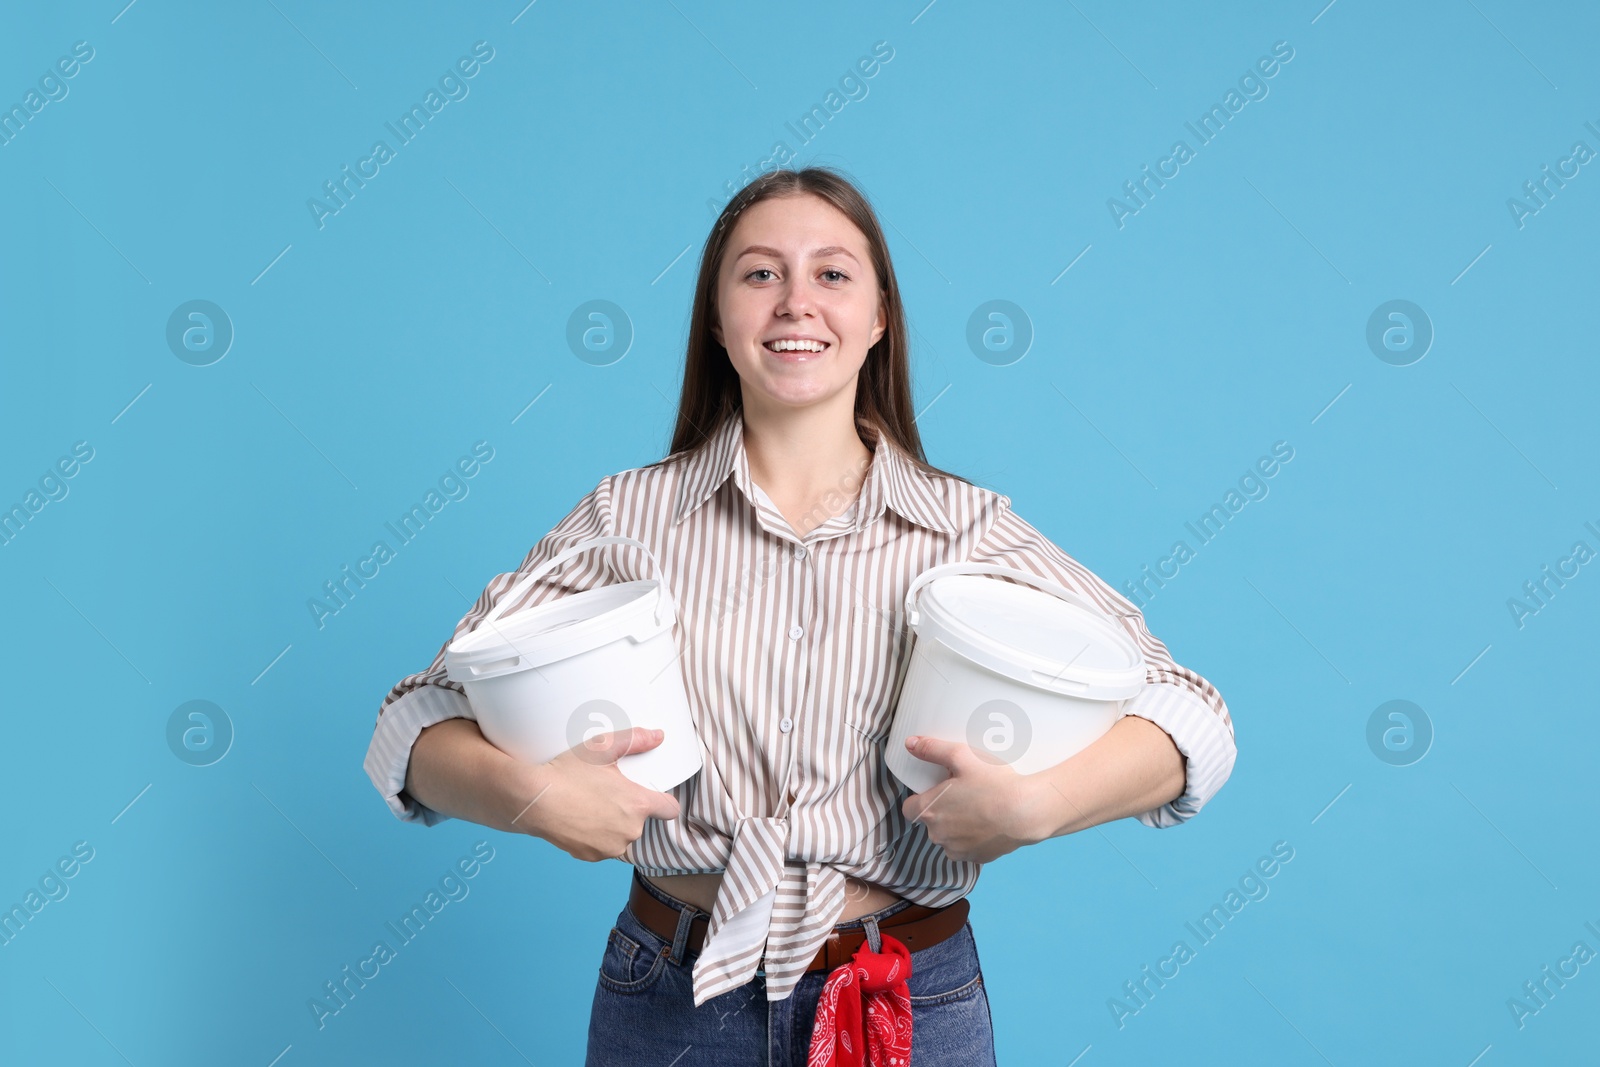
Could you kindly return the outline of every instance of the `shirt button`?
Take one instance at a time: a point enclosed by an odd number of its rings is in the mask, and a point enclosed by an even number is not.
[[[794,550],[793,555],[796,560],[804,560],[807,554],[807,550],[802,546],[797,546]]]
[[[804,630],[802,626],[796,625],[790,628],[787,635],[793,640],[798,640],[803,636]]]
[[[792,718],[785,716],[780,723],[780,730],[785,733],[787,733],[791,731],[793,725]]]

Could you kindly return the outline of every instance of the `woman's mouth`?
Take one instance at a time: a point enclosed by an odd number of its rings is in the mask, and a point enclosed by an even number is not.
[[[787,362],[801,362],[816,359],[830,347],[827,343],[812,339],[779,339],[763,342],[763,347],[777,358]]]

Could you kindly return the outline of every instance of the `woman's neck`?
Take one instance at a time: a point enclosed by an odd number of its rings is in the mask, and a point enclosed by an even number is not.
[[[862,442],[855,425],[852,390],[840,391],[843,401],[800,409],[744,409],[744,443],[753,481],[765,492],[799,535],[804,536],[811,528],[846,510],[858,495],[873,454]]]

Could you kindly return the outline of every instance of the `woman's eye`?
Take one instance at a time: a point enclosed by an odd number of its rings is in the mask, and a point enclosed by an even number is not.
[[[753,278],[759,274],[772,274],[773,272],[767,268],[758,268],[750,272],[747,276],[747,278]],[[756,279],[759,280],[766,280],[764,279]]]
[[[848,276],[841,271],[834,269],[830,269],[823,272],[825,276],[836,276],[836,280],[841,281],[848,280]]]

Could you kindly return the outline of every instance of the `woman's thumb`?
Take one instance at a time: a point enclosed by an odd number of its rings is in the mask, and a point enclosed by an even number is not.
[[[594,734],[578,747],[586,761],[603,764],[612,763],[629,754],[645,751],[657,747],[661,742],[664,735],[659,729],[654,730],[636,726],[628,729]]]

